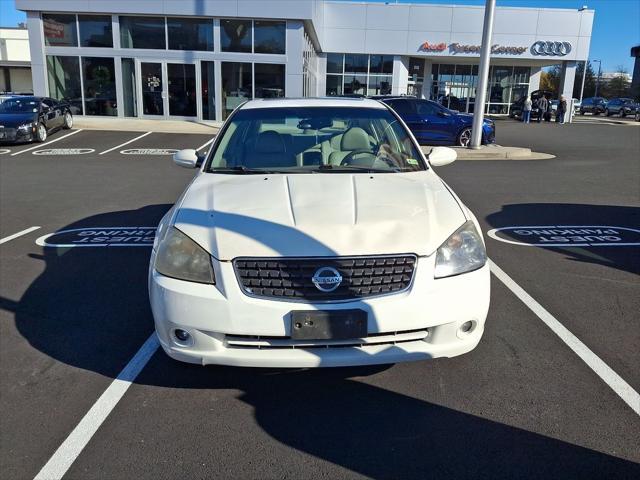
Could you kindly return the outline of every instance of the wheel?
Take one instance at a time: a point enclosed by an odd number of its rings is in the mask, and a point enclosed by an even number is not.
[[[608,108],[606,109],[605,109],[604,113],[606,117],[608,117],[612,114],[611,113]]]
[[[73,118],[70,112],[68,111],[67,111],[64,116],[64,120],[63,127],[65,129],[71,129],[73,125]]]
[[[40,142],[44,142],[47,138],[47,131],[45,126],[43,123],[39,123],[36,130],[36,141],[40,143]]]
[[[622,118],[624,118],[626,115],[625,111],[623,110],[625,109],[620,109],[619,113],[619,117]]]
[[[472,129],[469,127],[465,127],[458,135],[456,142],[456,145],[464,147],[466,147],[470,144],[472,132]]]
[[[581,109],[580,110],[579,114],[583,116],[585,115],[585,111]]]

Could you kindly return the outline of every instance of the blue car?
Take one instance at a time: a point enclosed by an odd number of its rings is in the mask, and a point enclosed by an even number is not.
[[[393,108],[408,126],[420,144],[431,145],[449,145],[466,146],[470,143],[473,118],[472,114],[460,113],[448,109],[435,102],[409,97],[390,97],[379,99]],[[482,144],[495,143],[495,124],[493,120],[485,119],[483,127]]]

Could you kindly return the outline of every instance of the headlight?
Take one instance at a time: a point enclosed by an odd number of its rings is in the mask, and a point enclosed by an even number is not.
[[[177,279],[200,283],[215,284],[215,280],[210,255],[201,247],[191,239],[175,227],[171,227],[159,244],[155,262],[155,267],[156,271],[163,275]]]
[[[32,123],[27,123],[29,124],[25,124],[18,126],[17,130],[20,131],[25,132],[29,132],[34,126],[34,124]]]
[[[435,269],[434,278],[441,278],[473,271],[478,269],[485,265],[487,260],[486,251],[481,237],[477,231],[472,221],[468,221],[448,238],[438,249],[436,255]]]

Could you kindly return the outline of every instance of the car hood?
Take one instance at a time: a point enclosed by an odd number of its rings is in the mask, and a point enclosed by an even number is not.
[[[0,126],[4,126],[6,128],[16,128],[20,125],[31,122],[35,121],[35,113],[27,112],[28,113],[4,114],[0,114]]]
[[[344,174],[242,175],[200,174],[192,183],[179,204],[174,221],[174,225],[221,261],[243,256],[265,257],[282,256],[339,256],[414,253],[421,256],[432,254],[465,220],[461,207],[439,178],[431,171],[390,174]]]

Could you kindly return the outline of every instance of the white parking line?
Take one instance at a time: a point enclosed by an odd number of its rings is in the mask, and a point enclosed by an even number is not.
[[[215,139],[215,137],[214,137],[207,142],[196,149],[198,151],[207,146],[211,144]]]
[[[35,145],[35,146],[22,150],[19,151],[11,154],[11,156],[19,155],[19,154],[39,148],[40,148],[44,146],[52,144],[65,138],[83,131],[83,129],[79,129],[68,133],[68,134],[50,141],[45,143]]]
[[[6,237],[0,239],[0,244],[2,244],[10,241],[14,239],[27,234],[40,228],[42,228],[39,226],[33,226],[31,227],[26,229]]]
[[[159,347],[159,343],[154,331],[113,382],[109,386],[56,451],[36,476],[34,480],[56,480],[61,479],[126,392],[132,383]]]
[[[33,480],[57,480],[62,478],[128,389],[159,347],[159,342],[154,331],[149,337],[127,365],[113,381],[52,456]],[[489,259],[491,272],[551,329],[566,344],[640,416],[640,395],[545,309],[518,285],[499,267]]]
[[[492,273],[536,315],[608,385],[636,414],[640,415],[640,394],[636,391],[601,359],[523,289],[499,267],[494,262],[489,261]]]
[[[129,144],[146,136],[152,133],[154,133],[150,131],[145,133],[126,142],[104,151],[99,153],[99,155],[102,155],[110,152],[124,146]]]

